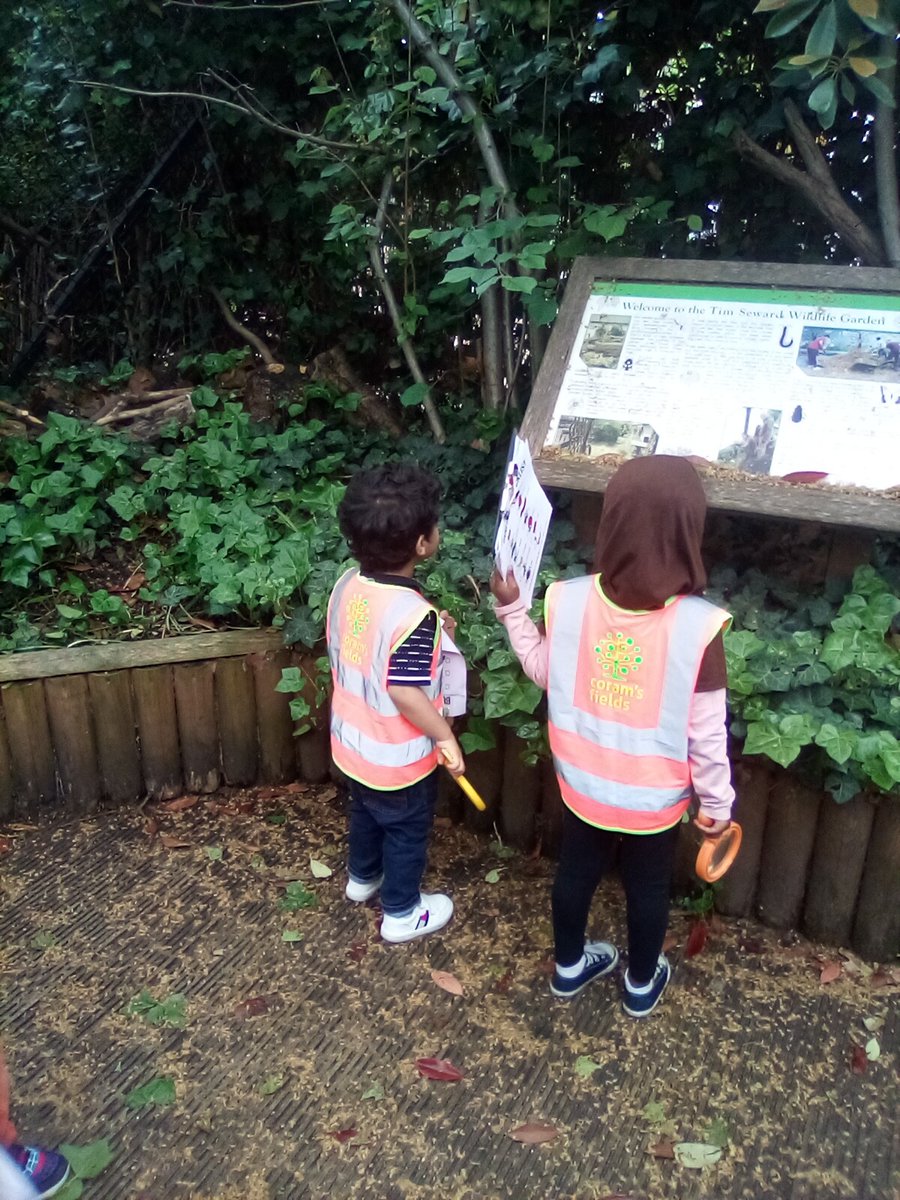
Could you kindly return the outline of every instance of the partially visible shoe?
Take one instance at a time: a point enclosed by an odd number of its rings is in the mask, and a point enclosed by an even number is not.
[[[383,874],[376,879],[368,882],[359,882],[350,877],[345,889],[345,894],[348,899],[357,903],[365,902],[378,893],[383,881]]]
[[[563,998],[568,998],[577,994],[593,980],[607,975],[615,969],[619,959],[618,951],[612,944],[601,942],[590,942],[585,944],[584,953],[585,965],[579,974],[573,978],[563,978],[556,969],[550,983],[550,989],[553,995]]]
[[[14,1163],[37,1192],[38,1200],[45,1200],[59,1192],[69,1178],[70,1167],[66,1158],[57,1152],[41,1148],[14,1144],[8,1148],[8,1152]]]
[[[454,910],[453,902],[448,896],[439,893],[431,894],[421,893],[419,903],[410,915],[402,917],[384,915],[380,929],[382,938],[389,943],[404,943],[437,931],[447,925],[451,918]]]
[[[647,985],[637,988],[632,985],[626,970],[623,988],[623,1008],[626,1014],[639,1019],[650,1014],[658,1004],[671,979],[671,968],[666,956],[660,954],[654,976]]]

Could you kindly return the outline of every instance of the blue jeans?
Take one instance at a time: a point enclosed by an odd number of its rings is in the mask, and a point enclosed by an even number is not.
[[[408,788],[388,791],[376,790],[354,780],[350,782],[349,872],[351,879],[361,883],[369,883],[384,875],[381,891],[382,910],[388,916],[401,917],[409,915],[419,902],[421,880],[426,865],[427,845],[432,826],[437,793],[437,770]]]

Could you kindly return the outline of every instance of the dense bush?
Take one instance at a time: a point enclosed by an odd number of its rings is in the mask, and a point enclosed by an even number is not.
[[[531,759],[544,750],[539,689],[524,678],[493,613],[488,591],[497,489],[506,448],[506,431],[496,414],[458,408],[446,446],[418,434],[394,441],[352,425],[337,407],[326,421],[309,415],[304,397],[286,405],[280,430],[255,425],[241,405],[201,386],[194,391],[196,426],[171,427],[152,449],[62,415],[50,415],[47,430],[36,439],[8,438],[0,443],[0,650],[16,650],[104,637],[134,637],[186,630],[201,620],[224,626],[272,624],[282,628],[286,642],[314,650],[321,642],[328,595],[348,556],[335,516],[345,481],[356,468],[392,457],[412,458],[440,476],[445,491],[442,548],[423,576],[428,595],[459,618],[459,641],[470,665],[471,714],[464,740],[469,750],[493,745],[492,721],[514,729]],[[712,586],[736,618],[727,640],[734,734],[745,740],[744,751],[811,772],[841,801],[868,787],[894,792],[900,782],[900,653],[886,636],[900,607],[900,570],[886,563],[883,574],[862,567],[849,594],[808,595],[759,571],[718,571]],[[550,579],[582,572],[585,562],[560,496],[537,593]],[[287,672],[283,688],[298,693],[294,712],[304,718],[308,699],[299,672]]]

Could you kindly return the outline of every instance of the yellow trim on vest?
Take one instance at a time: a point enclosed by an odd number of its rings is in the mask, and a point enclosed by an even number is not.
[[[399,786],[381,787],[373,784],[348,771],[340,765],[332,752],[332,757],[342,774],[372,791],[383,792],[397,792],[416,785],[437,770],[437,764],[433,763],[422,775]]]
[[[588,820],[582,813],[576,811],[567,804],[566,805],[569,811],[580,820],[591,827],[607,831],[643,837],[666,831],[682,823],[683,814],[674,822],[656,829],[649,829],[637,830],[632,828],[607,825]]]

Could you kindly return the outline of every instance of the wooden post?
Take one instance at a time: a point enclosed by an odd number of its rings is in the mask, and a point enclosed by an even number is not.
[[[132,695],[130,673],[124,670],[87,676],[90,702],[92,708],[102,789],[103,794],[115,805],[140,799],[143,792],[143,783],[138,745],[134,700]]]
[[[892,962],[900,951],[900,803],[896,796],[883,796],[879,799],[871,833],[854,924],[852,939],[853,948],[864,957],[885,963]]]
[[[769,796],[772,781],[769,768],[761,761],[739,760],[734,765],[734,782],[736,793],[736,801],[733,811],[734,819],[742,826],[742,845],[737,858],[716,889],[716,910],[728,916],[741,917],[750,915],[757,894],[764,833],[767,819]]]
[[[824,796],[821,806],[804,909],[804,930],[811,938],[844,947],[849,944],[860,886],[876,808],[869,798],[861,797],[840,805],[828,796]],[[896,868],[900,875],[900,862]]]
[[[2,707],[0,707],[0,822],[10,819],[13,814],[13,771],[4,717]]]
[[[290,664],[290,654],[287,650],[276,653],[250,656],[249,662],[253,673],[256,701],[260,755],[260,782],[275,784],[287,782],[297,777],[292,725],[288,695],[275,690],[281,678],[282,669]]]
[[[131,676],[136,708],[145,788],[148,795],[156,799],[168,799],[178,796],[182,789],[182,774],[172,670],[171,666],[155,666],[132,670]]]
[[[257,714],[253,674],[245,658],[223,658],[217,662],[215,677],[215,693],[222,766],[225,782],[233,786],[248,786],[256,782],[258,765]]]
[[[39,806],[56,798],[56,768],[47,715],[43,685],[40,680],[3,686],[2,693],[10,755],[12,762],[16,816],[28,817],[35,814]]]
[[[464,819],[467,826],[476,832],[489,833],[499,818],[504,756],[504,738],[507,731],[498,724],[494,726],[497,744],[493,749],[476,751],[465,755],[467,777],[485,802],[486,811],[480,812],[467,800],[464,806]]]
[[[777,928],[795,927],[800,919],[822,795],[785,771],[778,778],[772,791],[764,839],[757,907],[758,915],[763,922]]]
[[[46,680],[44,685],[50,726],[58,769],[60,797],[71,810],[80,815],[96,811],[99,803],[100,784],[97,766],[97,756],[87,682],[85,676],[64,676]]]
[[[530,851],[534,844],[537,814],[541,791],[540,763],[529,765],[523,762],[522,755],[525,745],[512,731],[507,731],[505,739],[500,806],[504,836],[511,844],[524,851]]]
[[[213,792],[220,783],[220,762],[214,698],[214,682],[215,664],[210,661],[187,665],[181,664],[174,668],[173,677],[177,720],[186,792]]]
[[[311,729],[296,737],[296,751],[301,778],[306,782],[315,783],[324,782],[329,776],[331,764],[329,721],[328,705],[324,705],[313,714],[313,724]]]

